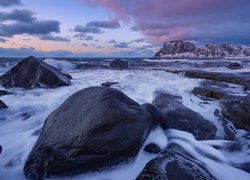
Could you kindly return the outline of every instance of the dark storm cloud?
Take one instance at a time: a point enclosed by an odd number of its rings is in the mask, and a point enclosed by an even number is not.
[[[11,37],[15,35],[23,34],[36,35],[46,35],[52,33],[50,32],[54,32],[56,33],[60,32],[60,24],[58,21],[52,20],[41,20],[39,21],[35,21],[28,23],[18,22],[11,24],[0,24],[0,36],[7,37]]]
[[[103,32],[98,28],[97,27],[87,26],[77,25],[74,30],[75,31],[81,33],[86,33],[99,34]]]
[[[118,21],[117,20],[113,20],[112,22],[112,20],[108,21],[102,20],[104,21],[92,21],[87,23],[86,26],[90,26],[94,27],[101,28],[113,29],[120,28],[120,25]]]
[[[39,39],[47,41],[59,41],[66,42],[70,42],[70,39],[58,36],[47,35],[43,35],[39,37]]]
[[[0,6],[5,7],[7,7],[17,5],[21,5],[22,4],[20,0],[0,0]]]
[[[128,48],[129,47],[127,42],[119,42],[121,43],[114,44],[113,47],[116,48]]]
[[[0,12],[0,21],[6,21],[11,20],[20,22],[24,22],[28,23],[33,22],[37,19],[34,17],[33,16],[35,13],[29,10],[13,10],[13,11],[9,13],[5,12]]]

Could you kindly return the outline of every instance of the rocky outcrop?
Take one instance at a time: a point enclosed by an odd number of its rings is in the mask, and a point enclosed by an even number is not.
[[[5,103],[0,100],[0,109],[8,108],[8,107]]]
[[[177,129],[191,133],[198,140],[213,139],[215,136],[216,131],[216,127],[213,124],[206,120],[202,118],[199,114],[192,110],[182,105],[182,98],[180,97],[171,95],[167,93],[161,92],[157,92],[154,100],[153,103],[161,112],[163,117],[162,121],[160,123],[161,127],[165,130],[169,128]]]
[[[198,78],[212,80],[219,81],[236,84],[244,86],[246,89],[250,90],[250,74],[249,72],[237,73],[230,73],[212,72],[201,71],[195,70],[191,70],[193,71],[184,71],[184,75],[187,77],[192,78]]]
[[[47,117],[41,133],[28,158],[25,164],[24,173],[27,178],[37,179],[52,175],[69,175],[82,172],[94,171],[113,166],[130,159],[136,156],[140,148],[149,134],[152,127],[153,121],[151,114],[134,101],[118,90],[105,87],[89,87],[78,92],[69,97],[66,101]]]
[[[164,43],[162,48],[155,54],[155,57],[160,58],[215,58],[232,57],[236,57],[241,56],[239,57],[249,56],[250,52],[249,50],[245,49],[240,46],[227,44],[227,45],[206,44],[204,47],[196,47],[193,43],[180,40],[175,40],[177,41],[172,41],[168,43]]]
[[[101,84],[101,86],[106,87],[111,87],[113,85],[118,84],[118,82],[111,82],[107,81],[107,82]]]
[[[3,87],[7,88],[18,87],[26,88],[37,87],[45,87],[54,88],[56,87],[69,85],[71,84],[70,80],[70,76],[64,73],[63,73],[58,69],[32,56],[29,57],[22,60],[17,64],[0,77],[0,83]]]
[[[2,96],[10,94],[10,93],[4,90],[0,90],[0,96]]]
[[[222,111],[222,115],[232,121],[237,128],[246,129],[244,130],[250,131],[250,95],[244,96],[238,96],[229,95],[225,96],[221,99],[220,104]]]
[[[205,85],[203,86],[195,87],[192,91],[193,94],[205,97],[216,99],[220,99],[225,95],[228,93],[222,89],[218,87],[208,86],[210,85]]]
[[[120,59],[115,59],[108,65],[112,68],[119,69],[128,69],[128,62],[126,61],[124,61]]]
[[[175,180],[181,179],[190,180],[202,180],[200,179],[209,180],[213,180],[215,179],[205,168],[186,157],[167,148],[164,152],[160,153],[157,157],[148,162],[142,171],[135,180],[143,180],[147,179],[158,180],[168,180],[166,179]]]

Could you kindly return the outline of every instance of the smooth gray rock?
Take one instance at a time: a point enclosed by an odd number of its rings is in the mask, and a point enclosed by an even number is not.
[[[151,130],[153,125],[153,120],[151,114],[134,101],[118,90],[105,87],[90,87],[77,92],[69,97],[66,101],[47,117],[41,133],[26,162],[24,168],[24,173],[26,177],[36,179],[46,177],[53,175],[68,175],[90,171],[94,171],[113,166],[126,161],[136,156]]]

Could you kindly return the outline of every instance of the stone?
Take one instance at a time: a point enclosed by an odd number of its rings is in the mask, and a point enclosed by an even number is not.
[[[144,147],[144,151],[149,153],[158,154],[161,150],[161,149],[158,145],[154,143],[151,143],[149,144]]]
[[[120,163],[125,162],[136,156],[151,131],[153,124],[153,120],[151,114],[134,101],[118,90],[105,87],[90,87],[77,92],[69,97],[66,101],[47,117],[41,133],[26,162],[24,168],[24,173],[27,178],[36,179],[52,176],[63,176],[92,171],[97,171],[104,168],[112,167]]]
[[[101,86],[106,87],[111,87],[113,85],[118,84],[118,82],[111,82],[107,81],[107,82],[101,84]]]
[[[126,61],[124,61],[120,59],[114,59],[110,64],[109,66],[112,68],[124,69],[128,69],[129,65],[128,67],[128,62]]]
[[[215,180],[215,179],[205,168],[198,164],[190,160],[184,156],[171,150],[172,149],[166,149],[165,151],[161,153],[155,158],[148,162],[142,171],[137,177],[136,180],[143,180],[147,179],[158,180],[177,180],[181,179],[188,180],[199,180],[203,179],[208,180]]]
[[[4,102],[0,100],[0,109],[4,109],[9,107],[4,103]]]
[[[244,67],[240,66],[242,65],[236,62],[234,63],[230,63],[227,67],[227,68],[232,69],[241,69]]]
[[[246,96],[239,96],[229,95],[225,96],[220,100],[220,104],[222,111],[222,115],[230,120],[237,128],[244,129],[248,131],[250,131],[250,96],[249,94]]]
[[[32,56],[29,57],[24,59],[19,62],[13,67],[0,77],[0,83],[3,87],[7,88],[18,87],[24,88],[41,87],[55,88],[56,87],[69,85],[71,84],[70,79],[70,75],[65,75],[67,74],[63,73],[58,69]]]

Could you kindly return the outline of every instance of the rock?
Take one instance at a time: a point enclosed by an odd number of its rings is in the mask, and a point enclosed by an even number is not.
[[[26,88],[37,87],[45,87],[54,88],[56,87],[70,85],[71,83],[69,79],[69,75],[65,75],[65,73],[63,73],[58,69],[32,56],[29,57],[22,60],[16,65],[9,70],[3,75],[0,78],[0,83],[3,87],[7,88],[18,87]]]
[[[195,87],[192,91],[193,94],[202,96],[211,98],[216,99],[220,99],[225,95],[226,95],[227,92],[221,89],[221,88],[210,86],[198,86],[200,87]]]
[[[10,93],[4,90],[0,90],[0,96],[2,96],[10,94]]]
[[[247,130],[248,131],[250,131],[250,94],[246,95],[248,96],[239,96],[227,95],[223,97],[220,101],[220,105],[222,110],[222,115],[232,121],[235,126],[235,127]]]
[[[144,147],[144,151],[149,153],[158,154],[161,150],[161,149],[158,145],[154,143],[151,143],[149,144]]]
[[[240,66],[242,65],[236,62],[234,63],[230,63],[227,67],[227,68],[232,69],[241,69],[244,67]]]
[[[2,149],[3,149],[1,145],[0,146],[0,155],[2,151]]]
[[[77,92],[69,97],[66,101],[47,117],[41,133],[26,162],[24,168],[24,173],[27,178],[36,179],[46,177],[53,175],[70,175],[90,171],[94,171],[113,166],[135,157],[152,129],[153,121],[151,115],[137,103],[118,90],[105,87],[90,87]]]
[[[107,81],[107,82],[101,84],[101,86],[105,87],[109,87],[113,85],[118,84],[118,82],[111,82]]]
[[[128,62],[126,61],[124,61],[120,59],[114,59],[110,64],[109,66],[112,68],[127,69],[128,69]]]
[[[196,47],[193,43],[184,41],[182,40],[174,40],[176,41],[171,41],[168,43],[164,43],[162,48],[155,54],[155,57],[160,58],[210,58],[214,58],[235,57],[242,57],[248,56],[250,55],[250,51],[239,46],[227,44],[225,45],[207,44],[203,47]]]
[[[165,151],[161,153],[155,158],[148,162],[142,171],[135,180],[143,180],[147,179],[158,180],[168,180],[166,179],[173,180],[183,179],[188,180],[199,180],[203,179],[208,180],[215,179],[211,174],[200,165],[181,155],[169,149],[166,149]]]
[[[153,105],[148,103],[145,103],[141,105],[141,107],[148,111],[151,115],[153,120],[153,127],[155,127],[160,124],[160,122],[164,121],[163,120],[163,117],[160,111]]]
[[[154,105],[159,109],[160,109],[163,117],[163,119],[160,124],[163,129],[165,130],[169,128],[177,129],[191,133],[197,140],[214,139],[216,131],[216,127],[213,124],[206,120],[202,118],[199,114],[192,110],[182,105],[181,101],[183,101],[181,97],[171,95],[167,93],[159,92],[158,92],[153,102]]]
[[[8,108],[8,107],[5,103],[0,100],[0,109]]]
[[[196,70],[193,70],[189,71],[185,71],[184,73],[186,77],[193,78],[209,79],[210,80],[220,81],[230,83],[241,85],[245,87],[246,89],[250,90],[250,74],[249,72],[237,73],[230,73],[212,72],[200,71]]]

